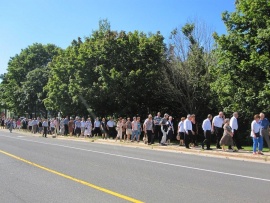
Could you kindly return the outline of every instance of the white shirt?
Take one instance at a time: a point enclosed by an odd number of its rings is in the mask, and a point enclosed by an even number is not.
[[[260,124],[255,121],[257,120],[253,120],[251,124],[251,132],[250,136],[253,137],[254,137],[254,135],[253,131],[256,133],[260,132],[261,126]]]
[[[233,116],[230,120],[230,127],[232,128],[232,132],[234,132],[234,130],[238,130],[238,124],[237,119]]]
[[[209,120],[208,118],[204,120],[202,126],[203,131],[211,130],[211,123],[210,118]]]
[[[184,129],[187,134],[188,132],[188,130],[192,130],[192,124],[190,120],[186,119],[184,122]]]
[[[182,121],[180,121],[178,125],[178,132],[185,132],[184,127],[184,122]]]
[[[220,116],[218,115],[214,117],[213,121],[213,125],[216,127],[222,128],[223,122],[224,124],[224,119],[222,117],[218,117]]]

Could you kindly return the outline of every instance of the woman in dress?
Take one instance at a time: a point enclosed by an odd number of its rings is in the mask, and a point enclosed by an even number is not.
[[[224,132],[222,137],[220,141],[220,145],[222,146],[222,150],[225,151],[225,145],[233,147],[232,148],[234,153],[235,152],[238,150],[234,149],[233,135],[232,130],[232,129],[229,124],[230,121],[227,117],[224,121],[224,127],[223,125]]]
[[[167,144],[170,144],[170,140],[171,140],[174,134],[174,128],[172,120],[172,116],[169,116],[169,119],[166,124],[168,126],[167,139]]]
[[[253,155],[254,155],[258,154],[263,155],[262,151],[263,149],[263,138],[261,134],[260,135],[261,126],[259,122],[260,121],[260,117],[259,114],[256,114],[254,117],[254,119],[251,124],[251,135],[250,135],[253,139]],[[257,146],[258,148],[258,153],[257,150]]]
[[[118,120],[116,128],[117,134],[116,138],[115,139],[116,142],[119,138],[121,142],[122,140],[122,127],[123,125],[122,118],[121,116]]]
[[[85,121],[85,125],[84,138],[89,137],[90,138],[92,130],[92,125],[91,118],[88,118],[86,122]]]
[[[73,118],[70,118],[69,122],[68,123],[68,128],[70,137],[71,136],[73,135],[74,127],[74,122]]]

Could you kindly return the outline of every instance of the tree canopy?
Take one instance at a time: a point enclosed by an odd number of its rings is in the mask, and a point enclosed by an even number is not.
[[[217,95],[218,100],[227,112],[239,111],[249,118],[254,112],[269,111],[269,105],[270,83],[269,79],[270,55],[270,2],[267,0],[238,0],[235,4],[237,10],[231,13],[227,12],[223,13],[222,18],[226,26],[228,34],[219,36],[215,33],[214,35],[218,48],[217,52],[218,58],[218,62],[217,67],[213,68],[212,73],[215,77],[215,81],[211,84],[213,92]]]

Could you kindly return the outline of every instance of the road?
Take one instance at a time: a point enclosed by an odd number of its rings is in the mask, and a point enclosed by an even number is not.
[[[268,202],[270,193],[270,164],[232,160],[178,153],[120,146],[78,141],[27,136],[25,134],[11,133],[0,130],[0,176],[1,180],[0,191],[0,203],[35,202],[63,202],[67,203],[72,202],[151,202],[155,203],[174,202]]]

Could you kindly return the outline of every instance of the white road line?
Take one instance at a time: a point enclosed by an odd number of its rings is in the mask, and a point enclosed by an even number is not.
[[[169,163],[157,161],[146,159],[139,158],[122,155],[98,151],[73,147],[65,145],[55,144],[47,143],[38,141],[34,141],[20,138],[13,137],[2,135],[4,137],[21,140],[24,141],[42,144],[47,145],[62,147],[72,149],[83,151],[91,152],[94,153],[101,154],[118,157],[134,160],[142,161],[152,163],[171,166],[182,168],[190,169],[194,170],[201,171],[218,174],[231,176],[244,178],[249,179],[257,180],[261,181],[270,182],[270,179],[266,179],[249,176],[242,175],[224,172],[206,169],[201,168],[193,167],[182,165]]]

